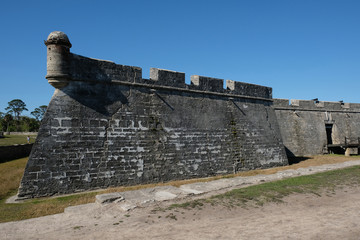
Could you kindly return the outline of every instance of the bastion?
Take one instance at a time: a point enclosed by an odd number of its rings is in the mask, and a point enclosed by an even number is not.
[[[71,44],[68,37],[62,32],[52,32],[45,42],[47,49],[47,80],[55,89],[42,123],[23,176],[18,195],[19,199],[39,197],[71,193],[108,187],[160,182],[181,179],[195,178],[234,173],[253,169],[287,165],[288,163],[275,112],[273,108],[272,88],[228,80],[224,89],[224,80],[196,75],[191,76],[191,84],[185,84],[185,73],[155,68],[150,68],[150,79],[142,79],[142,68],[116,64],[112,62],[84,57],[70,52]]]

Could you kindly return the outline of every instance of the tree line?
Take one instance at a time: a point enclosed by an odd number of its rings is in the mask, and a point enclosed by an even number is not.
[[[45,104],[36,108],[30,114],[34,117],[22,116],[23,111],[28,111],[25,103],[20,99],[15,99],[7,103],[9,105],[5,108],[6,112],[0,112],[0,131],[7,132],[37,132],[39,129],[41,121],[46,111],[47,107]]]

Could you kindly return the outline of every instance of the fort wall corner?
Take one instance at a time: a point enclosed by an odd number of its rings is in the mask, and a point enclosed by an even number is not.
[[[47,78],[50,84],[56,88],[43,120],[35,143],[29,158],[19,190],[18,198],[33,198],[116,186],[140,184],[234,173],[253,169],[287,165],[288,161],[286,156],[274,110],[271,106],[272,100],[271,88],[227,80],[227,89],[223,89],[224,80],[196,75],[191,76],[191,84],[185,84],[185,73],[155,68],[150,68],[150,79],[143,79],[141,67],[121,65],[113,62],[85,57],[70,52],[71,44],[66,34],[59,32],[52,32],[45,43],[47,48]]]

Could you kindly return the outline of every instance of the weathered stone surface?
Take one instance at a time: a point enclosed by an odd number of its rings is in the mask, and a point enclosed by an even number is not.
[[[19,198],[28,198],[68,193],[113,186],[147,183],[231,173],[258,168],[265,168],[288,164],[270,95],[251,93],[251,89],[264,90],[272,88],[250,86],[246,92],[237,92],[237,87],[225,90],[222,86],[224,80],[197,76],[192,79],[194,84],[188,85],[182,82],[185,74],[171,71],[151,69],[153,80],[142,79],[142,68],[119,65],[111,62],[86,58],[60,49],[65,46],[67,51],[69,46],[55,45],[58,49],[55,56],[60,59],[61,67],[51,66],[50,70],[57,70],[50,78],[56,89],[43,120],[38,136],[24,174],[19,191]],[[48,61],[54,51],[48,50]],[[63,52],[66,57],[57,55]]]
[[[119,193],[123,198],[124,200],[118,203],[118,207],[122,210],[127,211],[146,204],[152,203],[158,201],[165,201],[180,197],[184,197],[191,194],[181,189],[171,186],[160,186],[162,187],[147,188],[138,190],[130,191]]]
[[[330,152],[326,145],[329,145],[328,138],[331,137],[332,144],[345,144],[345,139],[358,143],[360,135],[360,104],[353,104],[337,102],[328,102],[307,100],[291,100],[291,104],[288,99],[274,99],[273,107],[279,124],[283,142],[289,156],[305,156],[322,154]],[[327,135],[326,124],[330,127],[329,136]],[[348,153],[357,153],[357,147],[352,152],[348,149]]]
[[[155,68],[150,69],[150,79],[142,79],[142,69],[138,67],[121,65],[108,61],[93,59],[70,53],[71,44],[67,36],[61,32],[55,32],[50,34],[46,42],[47,50],[47,79],[56,89],[43,120],[39,133],[28,162],[19,190],[19,198],[29,198],[69,193],[113,186],[138,184],[232,173],[259,168],[265,168],[288,164],[285,149],[289,156],[301,156],[328,153],[329,142],[336,144],[359,142],[360,130],[360,104],[333,102],[294,100],[272,99],[272,88],[228,80],[224,90],[223,79],[192,75],[190,85],[185,84],[185,73]],[[205,192],[200,186],[183,190],[196,194]],[[172,198],[174,193],[158,193],[158,198]],[[359,153],[356,145],[345,152],[349,154]]]
[[[272,98],[272,88],[268,87],[261,86],[247,83],[239,82],[231,80],[226,80],[226,88],[230,90],[237,94],[241,95],[258,97],[267,98]]]
[[[115,201],[118,202],[124,200],[123,194],[115,192],[116,193],[110,193],[106,194],[96,195],[96,202],[100,204],[115,202]]]
[[[166,70],[165,69],[151,68],[150,71],[150,80],[156,81],[157,84],[167,86],[180,87],[184,88],[185,86],[185,73],[172,71]]]

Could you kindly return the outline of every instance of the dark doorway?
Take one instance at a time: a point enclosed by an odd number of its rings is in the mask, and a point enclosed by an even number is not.
[[[332,132],[333,124],[325,124],[327,139],[327,144],[333,144],[332,137]]]

